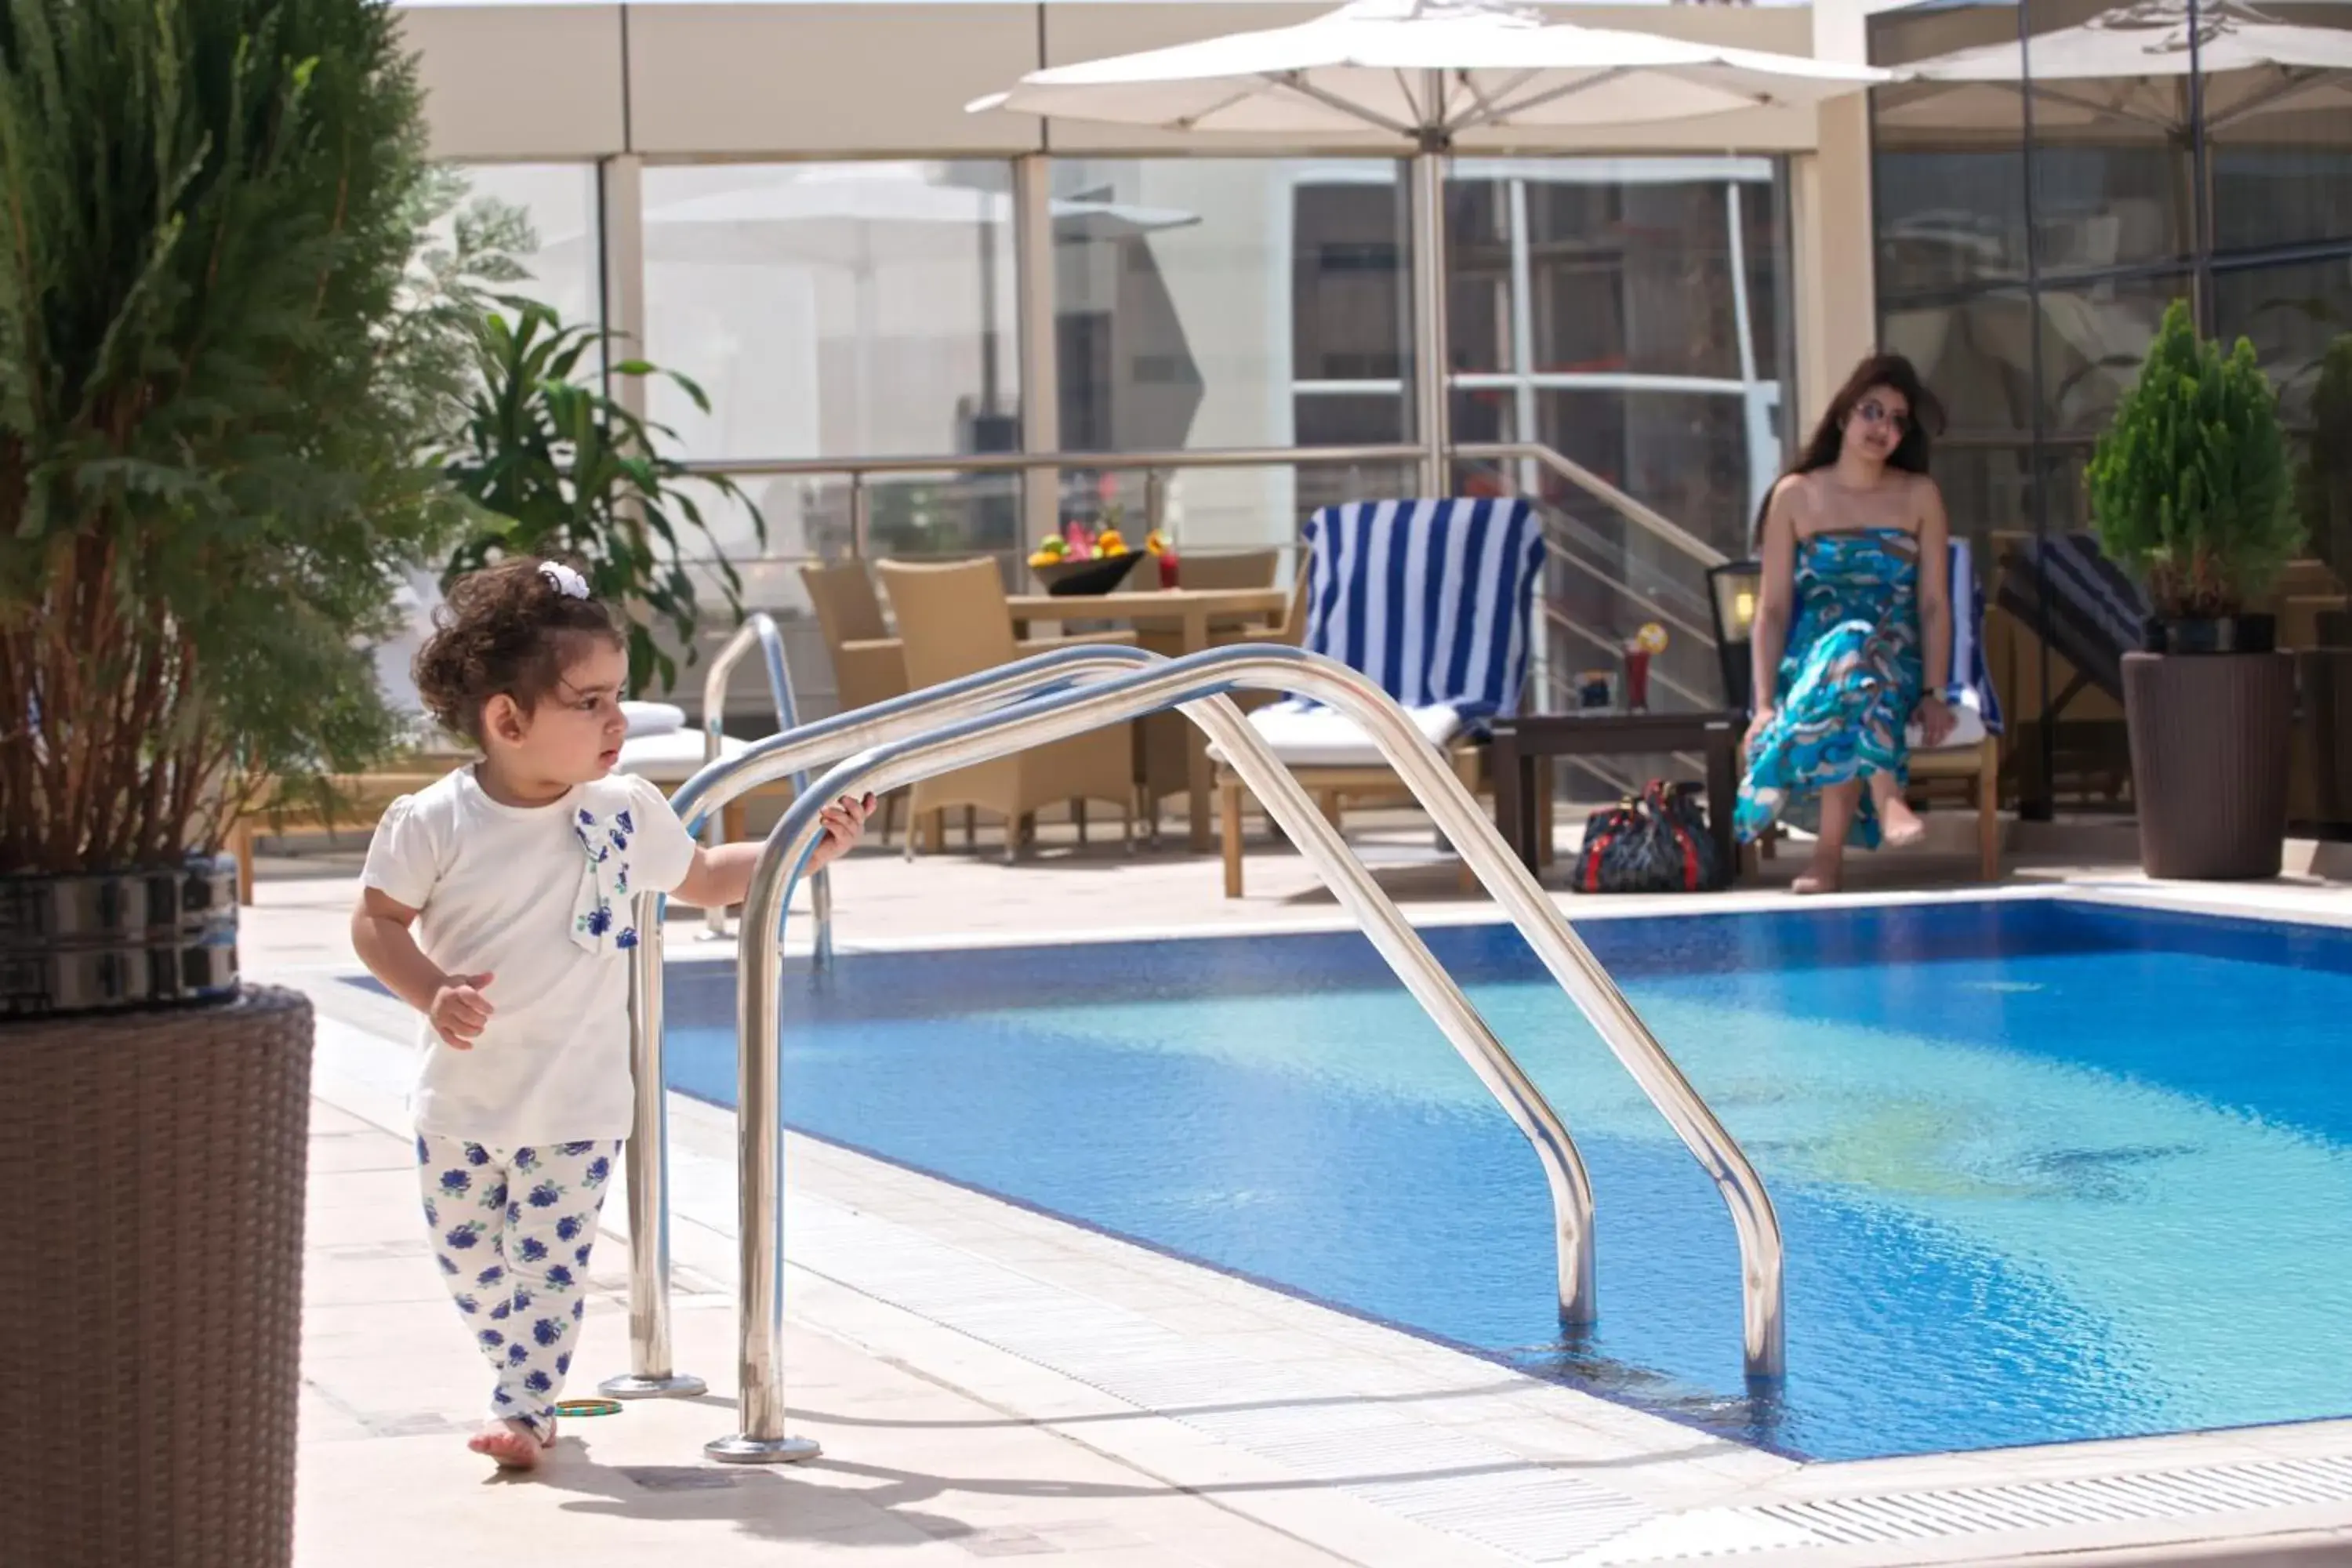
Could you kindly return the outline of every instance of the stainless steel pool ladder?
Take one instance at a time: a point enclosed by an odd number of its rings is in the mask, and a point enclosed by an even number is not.
[[[814,1442],[787,1436],[782,1367],[782,1305],[780,954],[768,933],[781,924],[792,882],[822,836],[817,802],[845,793],[888,790],[1172,706],[1202,727],[1276,822],[1318,869],[1418,1000],[1444,1026],[1459,992],[1293,777],[1269,754],[1224,693],[1239,688],[1292,692],[1324,702],[1360,723],[1716,1184],[1730,1212],[1741,1253],[1744,1364],[1752,1382],[1775,1382],[1783,1374],[1782,1237],[1760,1177],[1580,940],[1400,706],[1357,671],[1294,647],[1247,645],[1198,655],[877,747],[834,769],[813,794],[797,800],[771,835],[746,900],[739,965],[739,1231],[740,1432],[706,1446],[710,1457],[737,1463],[789,1462],[814,1455]],[[1509,1109],[1545,1103],[1497,1044],[1493,1056],[1465,1049],[1465,1056]],[[1589,1314],[1589,1283],[1578,1298]]]
[[[725,708],[729,681],[735,666],[755,643],[760,647],[777,721],[777,735],[787,735],[799,728],[795,694],[780,631],[771,615],[753,611],[709,665],[704,682],[703,703],[706,766],[719,760],[723,752]],[[834,949],[830,875],[820,870],[811,886],[815,963],[820,967],[829,964]],[[706,910],[704,940],[724,940],[729,936],[724,908]],[[714,810],[708,816],[703,834],[706,845],[713,848],[725,842],[724,813]],[[793,772],[788,776],[796,794],[808,787],[805,770]]]
[[[1163,656],[1131,647],[1081,644],[900,697],[760,742],[734,759],[708,765],[676,794],[673,806],[690,826],[698,813],[717,813],[734,798],[794,769],[814,767],[1060,687],[1168,663]],[[633,1370],[603,1384],[605,1394],[625,1398],[703,1393],[704,1380],[675,1370],[670,1329],[662,900],[646,894],[635,910],[641,942],[632,955],[632,999],[636,1132],[628,1146]],[[1403,930],[1419,956],[1411,962],[1428,975],[1424,1005],[1534,1145],[1553,1200],[1561,1319],[1570,1325],[1591,1322],[1593,1311],[1591,1200],[1587,1175],[1564,1125],[1376,886],[1370,896],[1386,907],[1384,921]],[[1243,749],[1258,750],[1255,733],[1244,729]]]

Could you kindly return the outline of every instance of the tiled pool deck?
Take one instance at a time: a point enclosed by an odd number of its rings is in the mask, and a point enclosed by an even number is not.
[[[1801,1466],[866,1159],[804,1140],[789,1145],[787,1348],[795,1430],[824,1442],[822,1460],[775,1471],[709,1467],[700,1445],[734,1428],[732,1120],[672,1097],[677,1363],[714,1385],[702,1400],[631,1404],[620,1416],[577,1423],[535,1479],[500,1482],[461,1444],[480,1399],[480,1366],[457,1331],[417,1225],[402,1107],[412,1030],[401,1008],[348,985],[349,859],[268,863],[244,938],[247,973],[307,988],[321,1005],[309,1256],[299,1561],[310,1568],[520,1555],[567,1563],[940,1563],[1036,1555],[1105,1565],[1212,1564],[1821,1563],[2352,1561],[2352,1421],[1995,1454]],[[887,852],[856,856],[835,883],[844,947],[952,945],[1338,923],[1297,860],[1254,856],[1248,900],[1222,900],[1213,860],[1111,849],[1012,869],[952,854],[909,866]],[[2342,865],[2262,888],[2154,887],[2117,860],[2129,841],[2080,833],[2023,856],[2012,887],[2063,882],[2093,895],[2352,921]],[[613,1200],[574,1392],[625,1365],[624,1201]],[[1399,864],[1382,880],[1417,920],[1490,919],[1445,867]],[[1857,876],[1858,897],[1925,896],[1964,883],[1965,856],[1891,858]],[[688,916],[673,930],[673,956],[703,954]],[[1738,902],[1778,902],[1788,863]],[[1411,861],[1426,831],[1391,835],[1392,858]],[[1604,912],[1694,906],[1671,900],[1612,902]]]

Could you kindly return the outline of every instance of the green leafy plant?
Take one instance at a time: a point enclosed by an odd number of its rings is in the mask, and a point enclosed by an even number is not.
[[[2094,518],[2107,553],[2144,574],[2159,615],[2171,620],[2234,615],[2269,585],[2300,543],[2302,529],[2290,506],[2287,451],[2275,394],[2249,342],[2242,338],[2228,354],[2197,336],[2186,304],[2177,300],[2168,310],[2134,386],[2121,398],[2110,427],[2101,437],[2084,476]]]
[[[2297,478],[2296,507],[2312,546],[2340,581],[2352,582],[2352,332],[2334,339],[2321,362],[2311,401],[2312,427]]]
[[[693,659],[693,639],[703,613],[693,566],[707,563],[730,619],[741,617],[740,579],[687,485],[689,469],[659,448],[675,432],[642,418],[585,378],[583,369],[594,351],[611,352],[611,333],[563,321],[543,303],[506,298],[478,320],[475,353],[477,385],[443,460],[450,481],[475,507],[474,521],[448,561],[446,581],[513,553],[559,557],[577,563],[598,598],[631,606],[629,665],[635,688],[675,683],[676,664],[653,636],[653,623],[665,624]],[[622,359],[608,365],[612,376],[667,379],[706,412],[709,400],[692,379],[636,359]],[[765,541],[765,521],[737,486],[720,477],[692,480],[746,509],[757,538]],[[690,558],[685,542],[699,539]]]
[[[457,512],[421,454],[459,406],[464,337],[415,290],[417,237],[445,194],[426,162],[420,93],[394,13],[383,0],[0,0],[0,873],[58,873],[161,865],[219,846],[230,819],[268,783],[362,766],[396,737],[368,656],[407,568],[447,537]]]

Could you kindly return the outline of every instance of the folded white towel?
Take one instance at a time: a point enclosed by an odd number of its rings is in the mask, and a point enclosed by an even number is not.
[[[1285,703],[1258,710],[1249,714],[1249,722],[1279,760],[1290,766],[1338,768],[1382,766],[1386,760],[1355,721],[1334,710],[1321,707],[1302,708]],[[1465,726],[1453,705],[1438,704],[1405,710],[1417,730],[1433,745],[1442,750],[1461,734]]]
[[[615,770],[667,784],[680,784],[695,775],[706,763],[706,738],[699,730],[679,730],[666,733],[627,738],[624,743]],[[746,742],[729,737],[722,740],[720,756],[732,757],[745,750]]]
[[[645,701],[625,701],[620,704],[626,725],[626,734],[629,738],[665,735],[678,731],[686,726],[686,715],[683,710],[671,704]]]
[[[1956,697],[1947,695],[1955,721],[1954,730],[1942,746],[1933,750],[1948,751],[1977,747],[1989,733],[1979,706],[1980,700],[1973,688],[1963,688]],[[1916,720],[1906,730],[1906,744],[1913,750],[1929,750],[1924,744],[1924,732]]]

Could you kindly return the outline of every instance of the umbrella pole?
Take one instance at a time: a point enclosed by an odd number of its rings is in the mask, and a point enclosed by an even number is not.
[[[1445,151],[1433,136],[1412,158],[1411,167],[1412,306],[1417,441],[1423,446],[1422,494],[1432,499],[1450,493],[1450,419],[1446,279]]]

